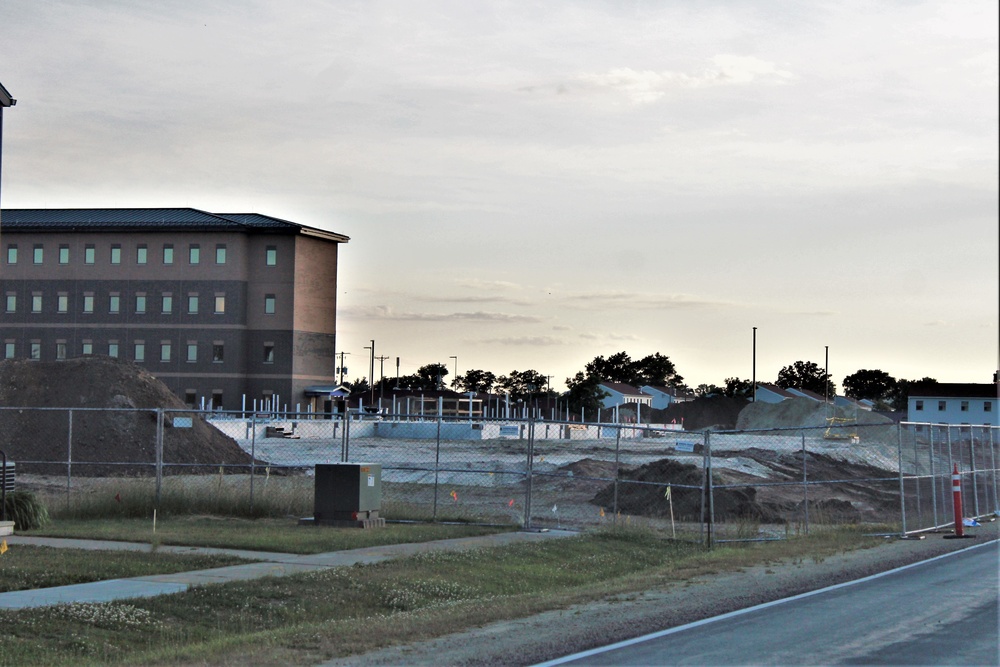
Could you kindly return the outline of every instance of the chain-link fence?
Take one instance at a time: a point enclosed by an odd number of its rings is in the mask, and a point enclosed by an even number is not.
[[[559,528],[584,529],[606,524],[639,522],[670,532],[680,538],[713,542],[778,539],[819,526],[862,523],[880,531],[903,534],[953,526],[951,475],[956,466],[961,476],[966,517],[981,517],[998,512],[998,427],[915,424],[841,424],[821,428],[688,432],[674,425],[598,424],[533,420],[487,420],[401,415],[246,414],[179,410],[0,408],[0,435],[20,477],[37,478],[48,493],[72,506],[84,498],[132,485],[158,507],[168,495],[177,509],[197,494],[290,515],[308,516],[313,508],[313,466],[324,463],[379,463],[382,471],[382,515],[390,520],[466,521],[520,525],[532,529]]]

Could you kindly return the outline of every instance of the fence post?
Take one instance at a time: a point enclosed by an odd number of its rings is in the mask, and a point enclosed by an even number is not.
[[[897,456],[898,474],[900,498],[901,528],[901,536],[907,535],[906,522],[905,497],[904,476],[902,453],[902,425],[897,423]]]
[[[441,444],[441,439],[442,419],[439,411],[436,422],[436,439],[435,458],[434,481],[433,501],[432,520],[436,522],[437,518],[438,497],[439,489],[440,450]]]
[[[162,408],[156,408],[156,422],[157,424],[155,442],[155,507],[159,508],[161,501],[162,478],[163,456],[163,441],[164,417]]]
[[[929,439],[929,470],[931,491],[933,522],[934,528],[939,527],[937,503],[937,482],[935,477],[934,454],[934,426],[928,423]]]
[[[801,435],[802,468],[803,490],[803,498],[805,534],[809,535],[809,518],[808,495],[808,482],[807,473],[806,450],[806,438],[804,430]]]
[[[977,480],[977,472],[975,459],[974,438],[974,426],[970,425],[969,429],[970,441],[970,464],[972,484],[973,505],[974,517],[980,517]]]
[[[994,437],[995,427],[990,426],[989,429],[989,442],[991,462],[992,475],[993,505],[994,513],[1000,512],[1000,502],[998,502],[997,475],[997,468],[995,454],[995,444]]]
[[[529,431],[526,467],[527,474],[525,493],[525,509],[524,530],[531,530],[531,522],[532,510],[531,506],[532,500],[533,474],[534,442],[534,424],[533,420],[528,423]]]
[[[912,429],[912,434],[914,446],[914,466],[915,488],[915,504],[917,515],[917,527],[921,529],[924,525],[922,515],[922,499],[921,488],[923,476],[920,472],[919,463],[918,438],[917,436],[918,430],[917,426],[910,424],[910,429]],[[902,431],[902,423],[900,427]]]
[[[706,459],[705,470],[705,488],[707,488],[708,518],[708,523],[706,532],[707,540],[707,545],[710,550],[714,547],[714,489],[712,477],[712,461],[710,435],[710,431],[706,431],[704,435],[704,446]]]
[[[618,499],[620,472],[620,451],[621,429],[621,425],[616,425],[615,461],[615,475],[614,482],[613,505],[613,524],[617,526],[618,508]],[[600,432],[601,426],[598,424],[598,431]]]
[[[955,466],[955,462],[953,457],[952,438],[952,429],[950,425],[945,425],[946,439],[948,450],[948,460],[947,471],[942,476],[942,506],[946,508],[948,505],[949,494],[952,487],[951,473]]]
[[[251,453],[250,476],[250,486],[249,495],[250,495],[249,502],[251,515],[252,517],[254,509],[255,481],[255,463],[256,459],[255,448],[255,441],[256,425],[254,425],[253,434],[251,441]]]
[[[66,505],[67,510],[69,510],[71,503],[71,491],[72,469],[72,437],[73,415],[73,411],[71,408],[68,412],[68,427],[67,450],[67,482]]]

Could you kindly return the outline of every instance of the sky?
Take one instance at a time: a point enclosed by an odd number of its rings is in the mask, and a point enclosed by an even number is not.
[[[880,369],[900,378],[933,377],[944,382],[989,382],[1000,361],[998,322],[998,6],[990,1],[815,2],[746,0],[710,2],[564,0],[538,2],[184,0],[0,0],[0,81],[19,102],[4,112],[2,205],[6,208],[119,207],[188,207],[215,212],[257,212],[350,236],[340,249],[338,340],[352,379],[368,375],[371,339],[385,375],[409,374],[428,362],[503,374],[531,369],[550,376],[555,389],[597,356],[665,354],[691,387],[743,377],[773,382],[781,368],[802,360],[827,365],[835,383],[860,369]]]

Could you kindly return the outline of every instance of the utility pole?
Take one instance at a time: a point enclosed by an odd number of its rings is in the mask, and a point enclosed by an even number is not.
[[[371,339],[371,346],[365,346],[365,349],[370,349],[370,372],[369,376],[370,394],[370,399],[373,404],[374,400],[374,370],[375,348],[375,340]]]
[[[387,356],[379,356],[375,358],[380,361],[380,408],[381,406],[381,401],[384,396],[384,360],[391,358]]]
[[[825,403],[829,403],[829,375],[828,371],[829,365],[829,347],[828,344],[825,348],[825,357],[824,380],[824,393]]]
[[[753,327],[752,363],[752,390],[753,402],[756,402],[757,389],[756,378],[756,335],[757,327]]]
[[[339,384],[343,385],[344,377],[346,370],[344,366],[344,359],[345,355],[350,355],[350,353],[344,352],[339,352],[334,355],[339,357],[339,364],[338,368],[339,378]]]

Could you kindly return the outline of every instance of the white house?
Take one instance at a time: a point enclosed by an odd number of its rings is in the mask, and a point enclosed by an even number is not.
[[[653,396],[642,391],[632,386],[622,383],[604,382],[599,384],[599,388],[607,394],[602,400],[602,408],[611,408],[629,403],[634,403],[652,407]]]
[[[998,384],[928,383],[915,383],[909,387],[908,406],[908,421],[942,424],[999,426],[1000,422],[997,415]]]

